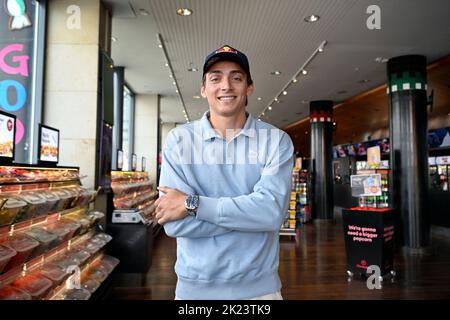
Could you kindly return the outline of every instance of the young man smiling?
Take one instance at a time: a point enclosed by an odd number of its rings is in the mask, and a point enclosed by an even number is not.
[[[200,120],[172,129],[165,142],[159,185],[160,197],[156,202],[156,217],[168,235],[177,238],[177,260],[175,268],[178,278],[175,299],[282,299],[280,292],[281,284],[278,273],[279,255],[279,229],[287,210],[290,193],[293,162],[293,143],[286,133],[262,121],[257,121],[245,110],[249,96],[253,93],[254,87],[246,55],[230,46],[223,46],[206,57],[203,69],[201,95],[208,100],[209,109]]]

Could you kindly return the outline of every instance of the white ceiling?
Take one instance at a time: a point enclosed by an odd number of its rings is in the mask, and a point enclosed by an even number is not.
[[[163,51],[158,46],[157,33],[161,34],[191,121],[197,119],[208,107],[206,100],[192,98],[199,93],[202,72],[187,72],[188,67],[195,67],[201,70],[205,56],[225,43],[245,52],[249,58],[252,76],[255,83],[255,92],[249,100],[248,110],[256,117],[262,112],[323,41],[327,41],[325,51],[317,55],[307,67],[308,73],[288,89],[288,93],[262,119],[282,128],[309,115],[308,100],[331,99],[337,103],[384,83],[386,79],[386,65],[375,61],[377,57],[387,58],[407,54],[424,54],[430,63],[450,53],[450,0],[376,0],[184,0],[105,0],[113,9],[113,21],[112,34],[118,40],[112,44],[112,55],[115,65],[125,66],[125,78],[136,93],[158,93],[162,95],[161,106],[161,119],[165,122],[184,122],[181,103],[170,78]],[[370,4],[377,4],[381,10],[381,30],[369,30],[365,24],[369,16],[365,11]],[[193,10],[193,16],[179,17],[175,10],[180,7],[187,7]],[[315,23],[307,23],[302,20],[310,14],[320,15],[320,20]],[[139,14],[140,7],[146,10],[151,14],[144,16]],[[281,76],[271,76],[270,71],[281,70]],[[371,80],[366,83],[358,83],[364,79]]]

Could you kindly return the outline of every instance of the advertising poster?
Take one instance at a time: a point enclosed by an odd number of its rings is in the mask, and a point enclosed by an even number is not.
[[[381,174],[369,174],[365,175],[351,175],[351,184],[352,196],[356,197],[365,196],[378,196],[382,195],[381,182]]]
[[[58,163],[59,147],[59,131],[48,128],[43,126],[41,127],[40,148],[40,154],[39,161],[51,162]]]
[[[378,167],[381,161],[381,153],[380,146],[375,146],[367,149],[367,164],[369,168],[372,167]]]
[[[14,147],[15,121],[14,117],[11,117],[4,114],[0,113],[0,157],[13,158],[14,152]]]

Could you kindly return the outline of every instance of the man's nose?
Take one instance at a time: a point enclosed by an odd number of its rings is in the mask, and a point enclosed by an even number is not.
[[[228,78],[224,78],[222,82],[221,89],[221,90],[225,91],[230,89],[231,87],[231,83],[229,79]]]

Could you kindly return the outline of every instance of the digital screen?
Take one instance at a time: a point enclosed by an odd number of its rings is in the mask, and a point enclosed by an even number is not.
[[[14,149],[15,127],[15,122],[16,118],[14,116],[4,113],[0,113],[0,157],[8,158],[13,159],[14,157]]]
[[[40,142],[39,159],[40,161],[57,163],[59,155],[59,130],[44,126],[41,126]]]
[[[146,169],[146,158],[144,157],[142,157],[142,171],[145,171]]]
[[[123,168],[123,152],[122,150],[118,150],[117,159],[117,169],[120,170]]]
[[[136,154],[133,153],[132,156],[132,171],[136,171],[137,162],[137,158]]]

